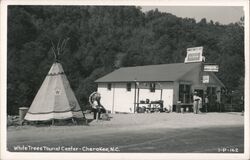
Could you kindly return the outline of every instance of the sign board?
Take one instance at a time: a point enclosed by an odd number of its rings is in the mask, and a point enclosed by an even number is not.
[[[204,67],[204,71],[207,72],[218,72],[219,71],[219,67],[220,66],[216,65],[205,64]]]
[[[203,77],[202,82],[205,83],[209,83],[209,75],[203,75]]]
[[[185,63],[196,62],[201,62],[203,58],[202,54],[203,50],[203,47],[195,47],[193,48],[187,48],[187,55],[185,59]]]

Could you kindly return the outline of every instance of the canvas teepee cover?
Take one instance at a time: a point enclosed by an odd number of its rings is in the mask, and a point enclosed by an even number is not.
[[[64,72],[61,64],[57,62],[55,62],[52,66],[42,85],[39,90],[32,103],[25,117],[26,120],[31,121],[42,121],[54,119],[65,119],[75,117],[79,118],[83,117],[83,113],[82,112],[78,102],[71,88],[66,76]]]

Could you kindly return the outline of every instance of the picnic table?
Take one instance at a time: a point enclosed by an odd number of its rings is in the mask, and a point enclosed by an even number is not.
[[[136,109],[137,113],[146,113],[144,112],[148,113],[161,112],[163,111],[163,101],[152,101],[148,103],[135,103],[136,105]]]

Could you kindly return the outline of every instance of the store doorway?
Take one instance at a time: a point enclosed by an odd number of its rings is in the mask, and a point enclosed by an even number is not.
[[[202,98],[203,98],[204,94],[204,90],[200,89],[196,89],[193,91],[197,92],[197,95]]]
[[[209,101],[209,112],[215,112],[219,111],[217,104],[217,100],[216,87],[207,87],[207,94]]]
[[[199,109],[201,110],[199,111],[204,112],[204,108],[203,105],[205,101],[205,96],[204,98],[205,94],[204,96],[204,90],[200,89],[194,89],[195,92],[197,92],[197,96],[201,97],[202,101],[202,108]]]

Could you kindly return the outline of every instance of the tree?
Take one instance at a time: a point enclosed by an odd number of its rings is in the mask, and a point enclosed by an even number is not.
[[[54,60],[51,48],[51,41],[57,43],[59,39],[70,38],[61,59],[65,72],[80,104],[85,107],[88,103],[88,95],[97,89],[97,85],[94,81],[104,75],[120,67],[155,64],[183,62],[186,55],[186,49],[190,47],[200,46],[204,46],[204,52],[207,62],[216,62],[220,67],[220,72],[217,74],[219,78],[226,86],[229,90],[238,90],[243,87],[244,67],[244,22],[242,18],[238,23],[227,25],[221,25],[216,21],[214,25],[212,21],[209,23],[204,19],[197,23],[194,19],[186,18],[179,18],[169,13],[163,13],[156,9],[145,13],[141,11],[140,7],[126,6],[8,6],[8,26],[7,81],[7,92],[8,114],[17,114],[19,106],[30,106],[34,97],[45,77]]]

